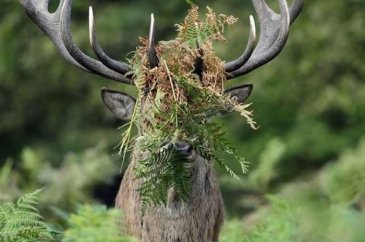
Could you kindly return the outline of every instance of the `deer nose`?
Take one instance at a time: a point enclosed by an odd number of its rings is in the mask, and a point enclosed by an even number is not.
[[[185,156],[188,158],[192,156],[193,151],[193,147],[191,145],[184,141],[179,140],[175,142],[174,145],[176,151]]]

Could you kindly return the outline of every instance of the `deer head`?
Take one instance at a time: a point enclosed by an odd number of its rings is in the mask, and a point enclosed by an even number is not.
[[[102,49],[98,43],[95,31],[94,18],[92,9],[90,6],[89,17],[89,24],[90,40],[91,46],[98,60],[91,57],[82,52],[73,41],[70,30],[71,12],[71,7],[73,0],[61,0],[56,11],[52,13],[48,10],[50,0],[19,0],[27,14],[52,41],[66,60],[77,67],[87,72],[99,75],[107,79],[127,84],[134,85],[131,67],[127,64],[110,58]],[[224,64],[227,79],[232,79],[248,73],[272,60],[280,53],[284,46],[288,37],[289,27],[299,14],[305,0],[294,0],[289,8],[286,0],[279,0],[280,8],[280,14],[275,13],[266,3],[264,0],[254,0],[253,4],[259,18],[261,35],[256,45],[256,31],[254,18],[250,15],[250,36],[246,48],[241,56],[234,60]],[[155,49],[155,39],[154,18],[151,14],[151,20],[149,36],[149,46],[148,50],[149,54],[151,68],[158,66],[158,60]],[[237,96],[240,101],[244,101],[251,92],[252,86],[248,85],[230,89],[224,92],[230,95]],[[118,96],[122,96],[126,94],[117,95],[114,91],[103,90],[104,101],[113,100]],[[126,101],[131,104],[133,101],[127,94],[126,98],[119,99]],[[108,107],[115,111],[115,107],[111,108],[112,102],[108,102]],[[127,116],[121,117],[119,112],[119,118],[127,119]],[[125,113],[131,113],[129,110]],[[106,96],[110,95],[110,99]],[[130,105],[126,107],[134,107]]]
[[[117,198],[117,205],[126,210],[127,227],[130,232],[140,237],[144,241],[176,241],[188,241],[189,236],[196,234],[194,241],[216,241],[222,221],[222,200],[211,164],[192,148],[191,144],[182,139],[171,139],[162,144],[161,147],[172,147],[187,159],[195,162],[195,171],[191,173],[194,180],[200,184],[193,188],[194,196],[184,205],[177,205],[176,199],[172,196],[169,210],[158,209],[151,211],[144,216],[140,212],[140,197],[135,191],[139,189],[140,183],[135,178],[132,167],[136,165],[133,161],[127,171]],[[66,60],[84,71],[99,75],[107,79],[130,85],[136,85],[142,97],[141,106],[148,102],[148,95],[151,91],[151,85],[138,86],[135,70],[127,63],[118,61],[111,58],[103,51],[97,40],[92,7],[89,11],[89,24],[90,44],[97,59],[89,56],[82,52],[73,41],[70,26],[72,0],[61,0],[56,11],[52,13],[48,10],[49,0],[19,0],[28,15],[52,41]],[[257,13],[260,25],[260,35],[257,42],[255,22],[253,16],[249,17],[250,33],[247,45],[242,54],[235,60],[227,62],[220,62],[224,81],[242,76],[267,63],[276,57],[282,50],[287,40],[290,26],[298,15],[305,0],[294,0],[289,8],[286,0],[279,0],[280,13],[276,13],[268,6],[264,0],[253,0],[252,2]],[[119,119],[128,120],[132,117],[137,99],[125,93],[103,88],[102,93],[102,98],[105,104]],[[151,15],[150,28],[145,50],[147,56],[145,63],[149,70],[157,70],[167,64],[162,61],[159,51],[161,44],[155,41],[155,17]],[[224,90],[224,87],[220,89],[221,94],[235,100],[236,103],[242,103],[250,96],[253,87],[252,83],[239,86]],[[195,74],[198,80],[204,80],[205,66],[201,44],[197,40],[196,47],[196,58],[190,63],[191,73]],[[170,228],[175,234],[159,230],[171,221],[181,221],[180,224]],[[208,121],[210,115],[231,109],[228,107],[223,110],[215,110],[204,117]],[[151,235],[151,224],[155,225],[156,235]],[[181,231],[176,232],[176,227],[181,226]],[[200,231],[207,231],[201,236]],[[196,224],[204,224],[202,228]],[[207,218],[207,221],[198,221]],[[169,79],[168,74],[164,78]],[[131,203],[136,205],[129,207]],[[171,130],[172,135],[175,130]]]

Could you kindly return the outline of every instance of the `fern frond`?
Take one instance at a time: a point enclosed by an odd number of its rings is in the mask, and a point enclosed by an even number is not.
[[[143,183],[139,190],[142,200],[143,212],[147,206],[151,204],[166,204],[168,201],[169,190],[172,189],[180,199],[184,200],[188,197],[191,187],[187,161],[186,159],[175,151],[173,147],[167,147],[166,149],[162,149],[157,152],[153,152],[149,158],[139,162],[139,165],[135,171],[136,176],[143,179]]]
[[[223,62],[215,55],[212,44],[216,41],[223,41],[225,28],[238,20],[232,16],[220,15],[215,14],[212,9],[208,8],[204,19],[199,14],[198,7],[194,5],[188,13],[182,24],[177,25],[178,35],[176,39],[165,42],[159,42],[155,49],[160,64],[156,67],[150,70],[148,60],[148,40],[141,38],[142,46],[138,48],[130,62],[134,72],[136,85],[139,93],[137,101],[135,114],[130,125],[136,125],[141,135],[138,139],[130,137],[130,128],[124,133],[122,145],[135,144],[134,151],[136,155],[144,151],[149,154],[148,159],[139,157],[138,164],[134,172],[137,177],[143,181],[139,190],[141,197],[143,208],[152,204],[166,204],[171,194],[185,200],[189,197],[191,182],[189,170],[189,165],[184,157],[179,156],[172,146],[161,150],[161,146],[166,142],[171,144],[175,140],[183,140],[188,142],[200,155],[209,160],[215,160],[230,174],[238,179],[238,176],[221,157],[222,153],[238,161],[242,169],[242,173],[246,171],[247,163],[225,137],[222,127],[214,123],[207,123],[209,115],[222,111],[236,111],[246,118],[251,127],[255,127],[251,112],[247,110],[247,106],[240,105],[224,95],[224,83],[226,79]],[[202,60],[202,66],[197,73],[196,66],[197,60]],[[122,147],[124,153],[129,149]]]
[[[38,190],[32,193],[26,194],[21,197],[14,203],[8,202],[4,203],[0,203],[0,241],[15,242],[22,241],[33,242],[40,241],[45,239],[49,240],[53,240],[53,238],[50,227],[42,221],[42,217],[39,213],[38,209],[35,207],[38,203],[38,197],[41,190]]]

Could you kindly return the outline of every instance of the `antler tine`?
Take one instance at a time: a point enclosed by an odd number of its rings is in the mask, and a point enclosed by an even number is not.
[[[245,74],[265,64],[273,59],[280,53],[284,46],[288,37],[290,23],[297,17],[302,7],[304,0],[294,0],[289,11],[286,0],[279,0],[280,10],[280,14],[276,14],[266,3],[264,0],[255,0],[252,1],[260,21],[260,35],[258,43],[250,58],[239,68],[233,71],[227,71],[227,79],[231,79]]]
[[[150,27],[149,33],[148,48],[148,54],[149,64],[151,69],[158,66],[159,62],[159,60],[158,60],[155,48],[155,23],[154,16],[155,15],[151,14]]]
[[[252,15],[251,14],[249,19],[250,21],[250,34],[248,42],[246,46],[246,48],[242,55],[237,59],[233,61],[229,62],[225,64],[225,70],[226,72],[230,72],[236,70],[245,64],[247,61],[251,56],[254,50],[256,38],[256,28],[254,19]]]
[[[104,65],[117,72],[124,75],[131,70],[130,66],[123,62],[120,62],[113,59],[108,56],[102,49],[97,41],[95,26],[94,16],[92,7],[90,5],[89,10],[89,31],[90,43],[93,50],[95,54],[98,58]]]
[[[50,0],[19,0],[19,1],[27,14],[37,25],[52,41],[63,57],[68,61],[79,68],[85,71],[89,71],[84,67],[77,62],[68,52],[65,47],[61,38],[60,31],[60,9],[63,4],[64,0],[60,1],[58,8],[53,14],[48,11],[48,7]]]
[[[292,24],[297,17],[301,11],[303,7],[304,3],[304,0],[294,0],[291,5],[289,10],[290,12],[290,23]]]
[[[100,62],[88,56],[81,51],[76,45],[73,41],[70,29],[71,11],[71,7],[73,0],[64,0],[61,10],[61,17],[60,15],[61,22],[61,37],[65,46],[67,50],[74,59],[93,73],[100,75],[109,79],[129,84],[133,84],[133,81],[125,76],[110,69],[104,65]]]

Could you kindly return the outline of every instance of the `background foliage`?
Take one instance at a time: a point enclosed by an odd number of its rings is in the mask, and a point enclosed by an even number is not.
[[[252,131],[237,114],[219,119],[226,128],[230,137],[250,163],[250,172],[241,184],[221,175],[221,182],[229,221],[222,236],[222,241],[239,241],[243,238],[248,241],[364,241],[365,235],[361,229],[364,224],[365,194],[365,86],[363,80],[365,69],[363,62],[365,39],[364,26],[365,2],[361,0],[341,1],[306,1],[304,11],[292,26],[289,40],[284,50],[275,61],[229,84],[254,83],[254,91],[251,98],[256,120],[260,126],[259,131]],[[119,86],[78,70],[64,61],[51,43],[25,15],[17,1],[3,0],[0,5],[0,198],[3,202],[13,200],[21,194],[45,187],[40,196],[40,211],[57,228],[67,228],[67,213],[76,211],[76,204],[98,201],[110,205],[117,188],[106,184],[120,181],[121,160],[114,148],[120,140],[120,133],[117,129],[122,123],[117,122],[102,104],[99,91],[102,86],[117,88],[132,93],[131,87]],[[156,16],[158,39],[167,40],[175,37],[174,24],[181,22],[189,5],[183,0],[127,1],[104,0],[100,1],[75,1],[73,13],[73,36],[84,50],[89,51],[87,31],[87,5],[91,2],[94,6],[100,41],[110,55],[121,60],[139,45],[138,36],[147,36],[149,13],[154,12]],[[240,17],[239,22],[227,32],[227,42],[217,45],[216,50],[221,59],[230,60],[243,50],[248,34],[248,16],[254,12],[249,0],[229,0],[225,1],[194,1],[203,9],[208,3],[215,11]],[[276,0],[267,1],[278,10]]]

